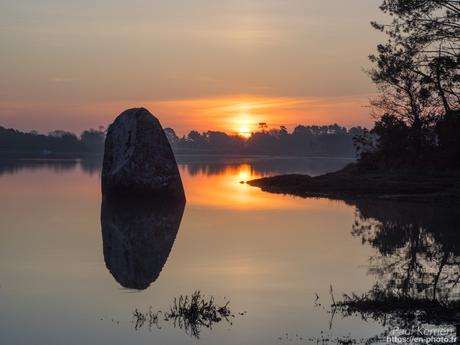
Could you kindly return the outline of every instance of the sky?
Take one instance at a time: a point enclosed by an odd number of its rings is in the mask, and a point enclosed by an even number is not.
[[[370,126],[372,122],[367,103],[376,90],[363,70],[370,67],[367,57],[385,37],[370,27],[370,20],[385,20],[378,8],[380,0],[170,0],[98,0],[0,0],[0,126],[43,132],[60,129],[76,132],[110,124],[119,113],[128,108],[144,106],[157,116],[164,127],[173,127],[181,135],[191,130],[221,130],[229,133],[256,129],[259,122],[266,122],[271,129],[283,125],[291,129],[298,124],[325,124],[336,123],[346,126],[362,125]]]

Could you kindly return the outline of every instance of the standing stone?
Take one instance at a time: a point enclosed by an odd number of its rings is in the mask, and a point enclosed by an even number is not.
[[[169,143],[160,123],[149,111],[143,108],[135,108],[123,111],[109,127],[105,143],[102,177],[102,190],[103,196],[130,197],[164,197],[185,199],[182,183],[175,158]]]

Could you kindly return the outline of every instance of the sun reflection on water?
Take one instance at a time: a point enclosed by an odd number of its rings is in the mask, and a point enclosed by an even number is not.
[[[255,171],[250,164],[243,163],[243,164],[225,166],[221,169],[214,168],[204,165],[198,168],[193,168],[189,165],[181,165],[179,166],[187,197],[187,204],[225,209],[232,209],[244,211],[261,210],[303,208],[315,208],[322,207],[330,201],[325,200],[299,199],[297,203],[292,204],[292,197],[279,194],[272,194],[261,191],[259,188],[252,187],[245,183],[250,180],[265,177],[265,174]]]

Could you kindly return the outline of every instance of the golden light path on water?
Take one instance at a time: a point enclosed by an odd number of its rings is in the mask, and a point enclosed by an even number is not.
[[[297,198],[298,202],[293,202],[293,197],[271,194],[263,192],[258,188],[247,185],[243,182],[263,177],[266,175],[254,171],[250,164],[242,164],[234,166],[226,166],[225,169],[209,178],[209,174],[205,171],[200,171],[191,176],[187,169],[187,166],[180,166],[181,175],[183,179],[187,196],[187,202],[191,204],[219,208],[224,208],[244,210],[288,209],[297,208],[320,209],[326,207],[341,207],[342,202],[332,202],[326,199],[306,199],[304,200]]]

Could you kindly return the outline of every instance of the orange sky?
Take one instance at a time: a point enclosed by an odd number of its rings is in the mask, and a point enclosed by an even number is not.
[[[368,100],[370,95],[352,97],[316,98],[307,99],[288,97],[270,97],[247,95],[230,96],[190,99],[157,101],[153,100],[135,101],[120,101],[77,105],[67,103],[63,104],[57,103],[53,104],[31,103],[20,105],[12,104],[3,108],[2,115],[7,125],[17,128],[34,129],[45,132],[50,128],[67,128],[78,131],[100,125],[107,126],[116,115],[126,108],[143,106],[147,108],[158,117],[164,127],[172,127],[182,136],[192,129],[196,129],[200,131],[211,130],[217,130],[229,133],[240,132],[243,128],[252,131],[257,130],[258,122],[266,122],[270,128],[279,128],[282,124],[292,130],[297,124],[315,124],[319,125],[337,123],[348,127],[358,125],[369,126],[372,122],[368,114]]]
[[[161,2],[146,0],[57,1],[53,0],[29,1],[5,0],[0,3],[0,62],[0,126],[45,132],[55,129],[78,131],[111,123],[116,115],[129,107],[144,106],[159,117],[163,125],[173,127],[181,135],[192,129],[203,131],[208,129],[232,132],[244,127],[253,130],[258,122],[267,122],[272,128],[283,124],[290,128],[298,124],[327,124],[336,122],[344,126],[362,125],[369,126],[372,122],[365,107],[369,96],[376,90],[363,70],[369,67],[368,56],[384,38],[369,25],[370,20],[383,20],[378,8],[380,0],[285,0],[198,0],[194,1],[172,0]]]

